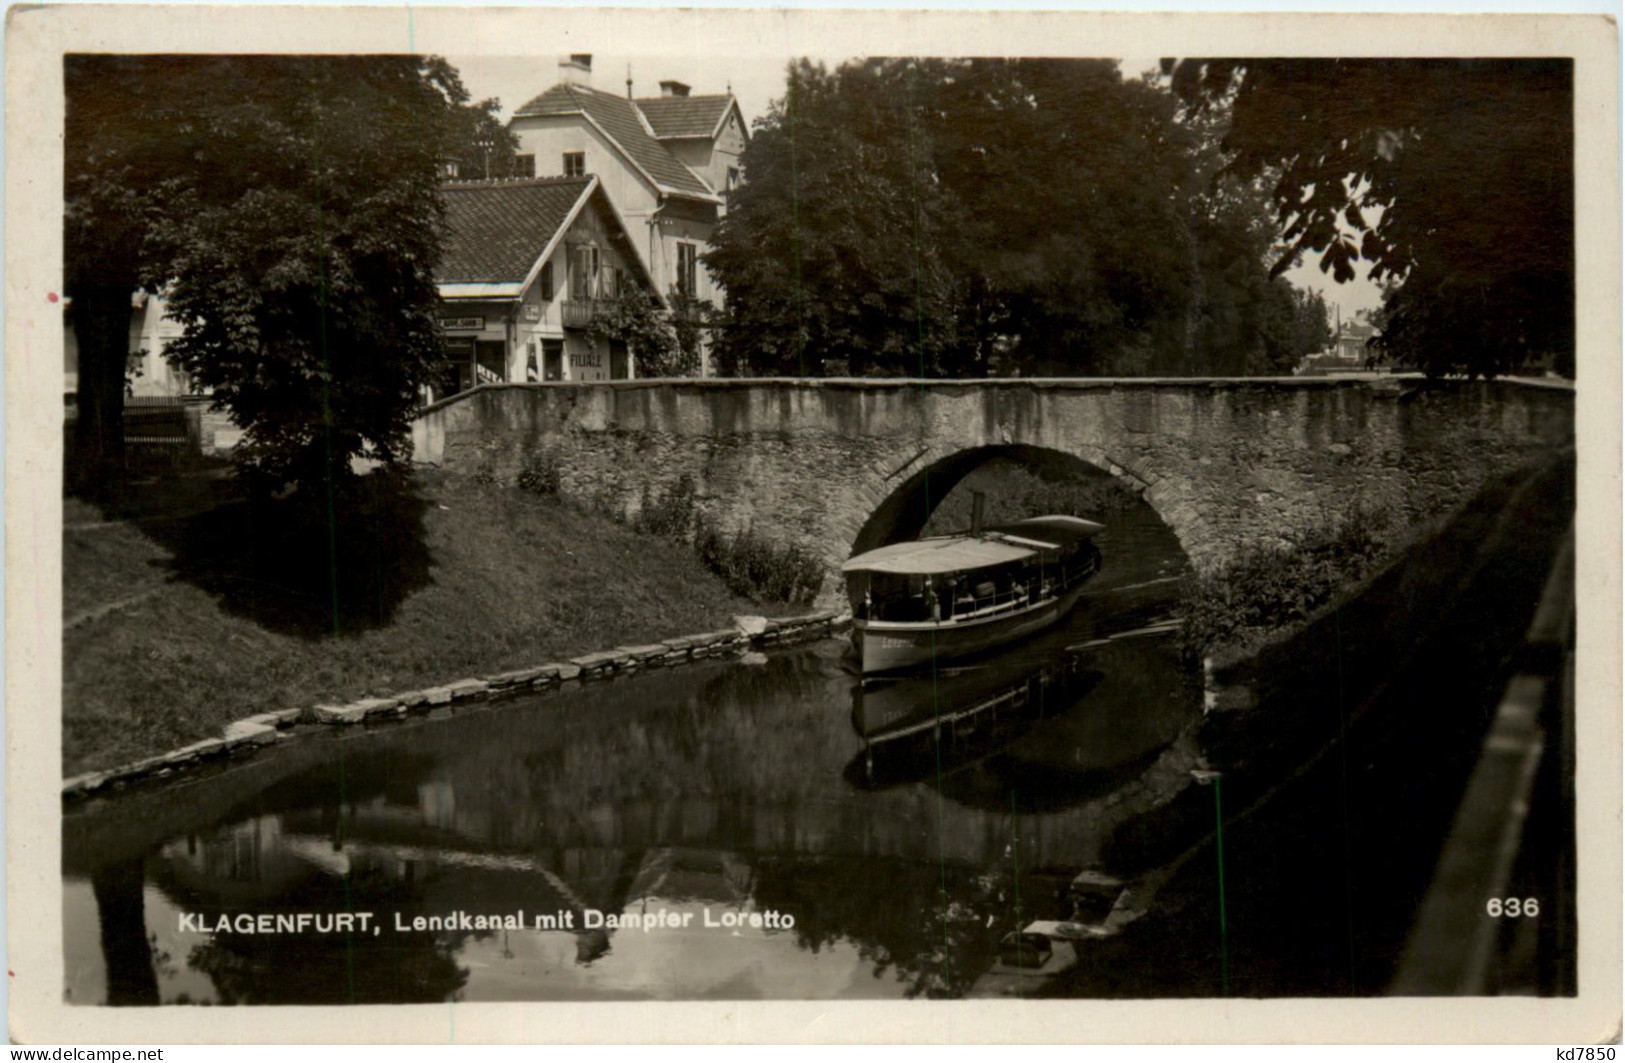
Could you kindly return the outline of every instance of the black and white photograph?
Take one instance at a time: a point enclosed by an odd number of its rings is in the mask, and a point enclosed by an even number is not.
[[[1617,27],[1606,19],[1453,20],[1275,19],[1281,36],[1250,38],[1247,18],[1099,23],[1078,16],[867,12],[842,33],[832,12],[377,10],[327,41],[284,8],[257,42],[246,11],[134,46],[116,30],[178,9],[127,7],[92,32],[57,9],[7,23],[42,106],[23,133],[13,98],[7,153],[41,152],[37,259],[8,241],[11,430],[11,536],[39,546],[9,552],[9,769],[43,790],[11,808],[12,924],[51,964],[12,978],[14,1039],[77,1028],[124,1040],[261,1039],[258,1015],[323,1005],[324,1039],[346,1040],[345,1005],[446,1006],[570,1004],[580,1039],[662,1035],[597,1021],[599,1004],[892,1001],[888,1022],[924,1024],[977,1002],[1023,1001],[1062,1039],[1100,1039],[1082,1017],[1143,1002],[1223,1010],[1277,1000],[1406,1009],[1368,1039],[1457,1040],[1428,1016],[1438,998],[1479,1000],[1484,1017],[1595,1043],[1619,1026],[1619,585]],[[45,916],[19,931],[22,866]]]

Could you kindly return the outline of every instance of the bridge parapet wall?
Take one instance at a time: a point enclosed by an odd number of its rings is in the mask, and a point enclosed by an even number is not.
[[[711,380],[486,386],[429,408],[415,424],[415,459],[454,471],[514,484],[526,470],[553,478],[562,496],[628,516],[690,478],[699,511],[728,531],[744,530],[817,550],[835,571],[859,538],[906,532],[983,457],[1028,447],[1059,452],[1120,477],[1160,513],[1199,569],[1219,563],[1249,545],[1282,542],[1297,531],[1366,506],[1397,507],[1417,519],[1456,506],[1492,475],[1573,444],[1573,389],[1507,381],[1430,383],[1406,378],[1367,379],[846,381],[834,380]]]

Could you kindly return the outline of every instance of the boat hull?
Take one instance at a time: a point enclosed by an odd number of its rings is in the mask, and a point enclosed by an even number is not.
[[[868,674],[897,671],[984,652],[1035,633],[1055,624],[1070,612],[1084,588],[1081,583],[1060,596],[1019,611],[981,621],[909,624],[854,621],[853,637],[861,657],[861,672]]]

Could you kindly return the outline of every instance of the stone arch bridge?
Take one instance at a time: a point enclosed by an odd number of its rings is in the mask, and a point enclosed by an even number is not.
[[[1295,530],[1372,505],[1396,506],[1417,519],[1462,502],[1492,475],[1574,446],[1573,389],[1566,385],[1516,381],[1431,383],[1408,377],[1363,378],[971,380],[677,380],[482,386],[427,408],[414,423],[414,460],[512,484],[527,471],[551,479],[562,496],[628,516],[689,477],[699,511],[728,531],[743,530],[815,550],[833,573],[853,551],[917,534],[932,509],[965,474],[993,456],[1029,458],[1051,451],[1113,475],[1143,497],[1170,527],[1199,571],[1251,544],[1280,542]],[[839,579],[825,579],[823,600],[838,597]]]

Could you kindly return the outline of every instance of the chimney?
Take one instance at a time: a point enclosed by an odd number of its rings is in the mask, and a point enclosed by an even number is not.
[[[590,53],[576,53],[560,60],[559,67],[559,83],[587,87],[591,87],[591,75],[592,57]]]
[[[690,92],[690,85],[674,80],[663,80],[658,83],[663,97],[687,97]]]

